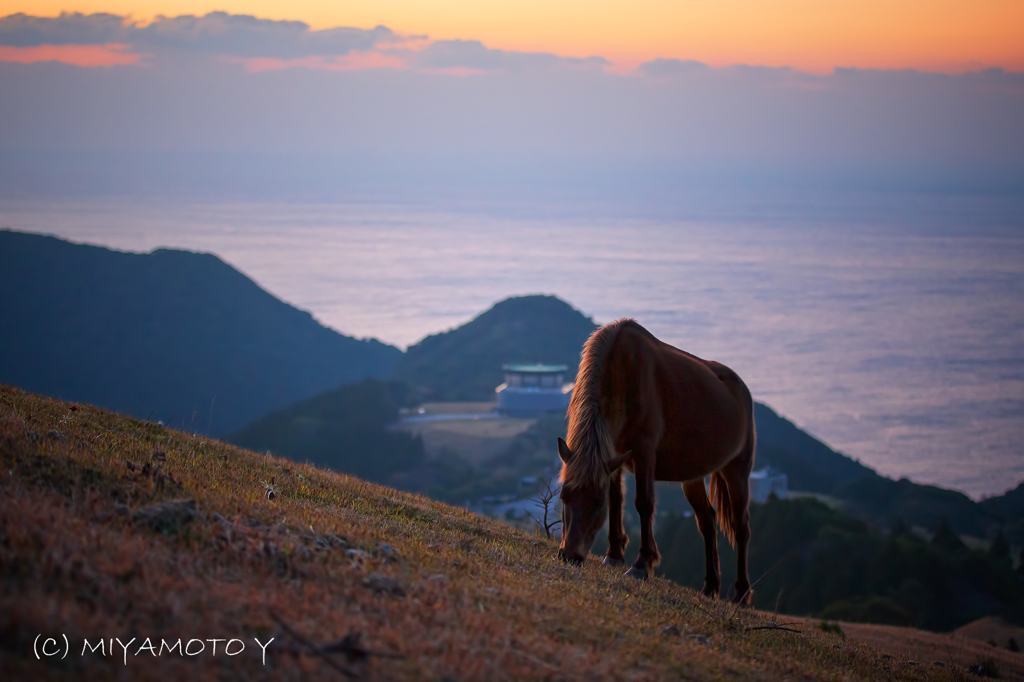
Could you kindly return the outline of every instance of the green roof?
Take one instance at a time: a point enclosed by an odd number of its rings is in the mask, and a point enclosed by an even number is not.
[[[503,365],[503,370],[512,372],[535,373],[554,373],[567,371],[568,365],[547,365],[538,363],[536,364],[517,364]]]

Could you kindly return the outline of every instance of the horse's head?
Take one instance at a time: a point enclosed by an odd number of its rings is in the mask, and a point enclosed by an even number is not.
[[[566,480],[564,476],[560,494],[562,509],[562,537],[558,555],[563,561],[579,566],[590,551],[598,532],[604,524],[607,512],[609,487],[609,480],[612,473],[618,469],[629,456],[629,452],[605,462],[596,476],[588,477],[584,480]],[[567,466],[576,455],[560,437],[558,441],[559,456]]]

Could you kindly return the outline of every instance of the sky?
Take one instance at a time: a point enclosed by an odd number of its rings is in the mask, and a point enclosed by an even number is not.
[[[435,40],[479,40],[492,49],[521,52],[545,52],[572,57],[600,56],[624,70],[657,58],[701,61],[713,66],[744,64],[792,68],[824,75],[836,67],[927,70],[954,73],[992,66],[1024,72],[1024,4],[1017,0],[795,0],[491,0],[482,3],[475,0],[297,0],[289,3],[255,0],[1,0],[0,16],[16,13],[52,17],[64,12],[107,12],[146,22],[158,16],[203,15],[216,10],[271,19],[304,21],[315,29],[349,26],[367,29],[381,24],[402,35],[426,35]]]
[[[232,181],[250,191],[366,183],[587,186],[595,193],[707,183],[783,183],[1024,191],[1024,3],[1000,1],[829,2],[729,0],[717,2],[571,0],[470,3],[461,0],[291,3],[118,0],[102,3],[0,0],[0,176],[9,192],[67,188],[203,185]]]

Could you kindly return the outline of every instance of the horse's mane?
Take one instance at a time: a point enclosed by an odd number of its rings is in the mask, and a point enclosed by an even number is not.
[[[623,326],[627,324],[636,324],[634,319],[624,318],[605,325],[593,332],[584,345],[572,397],[567,413],[569,420],[566,442],[574,456],[567,463],[563,463],[559,480],[570,489],[584,485],[601,486],[606,480],[605,462],[615,454],[613,439],[601,410],[601,391],[606,362]]]

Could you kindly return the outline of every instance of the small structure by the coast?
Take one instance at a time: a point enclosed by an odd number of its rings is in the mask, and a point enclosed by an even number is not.
[[[569,367],[565,365],[547,365],[539,364],[504,364],[505,382],[495,389],[497,397],[497,411],[510,416],[532,417],[551,412],[565,412],[569,404],[574,384],[565,382],[564,376]]]
[[[749,479],[751,502],[766,503],[770,495],[774,493],[778,499],[785,499],[788,494],[788,478],[786,474],[773,470],[770,466],[750,473]]]

